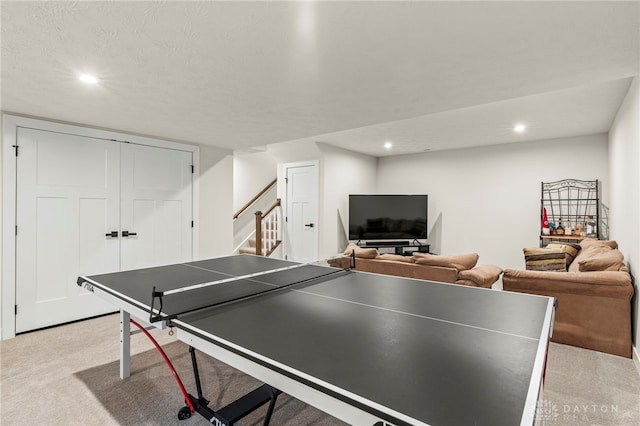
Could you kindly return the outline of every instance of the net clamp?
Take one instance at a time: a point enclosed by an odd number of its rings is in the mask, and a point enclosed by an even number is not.
[[[156,287],[153,285],[152,292],[152,299],[150,309],[150,323],[154,323],[163,320],[162,314],[163,302],[162,296],[165,294],[161,291],[156,291]],[[158,314],[154,316],[154,306],[156,297],[159,302]]]

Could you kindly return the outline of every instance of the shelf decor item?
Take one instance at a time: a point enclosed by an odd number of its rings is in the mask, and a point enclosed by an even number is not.
[[[548,218],[547,211],[545,207],[543,207],[542,223],[541,227],[542,231],[542,235],[550,235],[550,228]]]
[[[541,204],[540,213],[541,217],[540,246],[544,247],[552,241],[579,242],[585,238],[601,238],[600,228],[599,224],[602,220],[600,212],[601,208],[599,180],[586,180],[566,179],[558,181],[541,183]]]

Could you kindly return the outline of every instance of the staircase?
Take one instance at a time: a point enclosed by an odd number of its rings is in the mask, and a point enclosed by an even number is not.
[[[236,230],[236,241],[241,240],[233,253],[252,254],[263,256],[268,256],[272,255],[282,242],[282,224],[281,203],[278,197],[269,206],[269,197],[275,197],[275,186],[278,180],[274,180],[248,202],[244,207],[233,216],[234,224],[234,228],[239,224],[240,231]],[[248,215],[250,207],[263,208],[265,213],[259,210],[254,213],[255,219],[251,221]]]
[[[260,211],[255,212],[255,230],[253,234],[253,238],[249,238],[248,242],[248,246],[239,247],[239,253],[244,254],[253,254],[261,256],[270,256],[282,242],[281,233],[281,216],[280,211],[281,203],[279,197],[264,214]]]

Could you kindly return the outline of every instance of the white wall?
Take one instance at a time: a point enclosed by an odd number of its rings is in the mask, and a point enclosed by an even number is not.
[[[268,151],[276,160],[278,164],[319,160],[319,249],[318,253],[319,259],[324,259],[334,256],[346,247],[346,241],[344,235],[348,211],[348,194],[355,192],[371,192],[375,191],[376,171],[376,157],[365,155],[319,143],[302,142],[304,143],[285,143],[270,145]],[[279,185],[279,193],[281,198],[285,199],[286,190],[283,186]]]
[[[343,251],[348,242],[348,195],[352,193],[374,193],[376,189],[377,173],[377,161],[375,157],[356,153],[324,144],[318,144],[322,157],[321,184],[321,217],[323,218],[320,245],[320,258],[325,259]]]
[[[309,142],[284,143],[268,145],[266,153],[247,154],[243,153],[239,163],[243,167],[252,166],[266,174],[273,163],[280,166],[286,163],[313,161],[319,162],[319,246],[319,258],[324,259],[335,255],[345,247],[347,242],[345,232],[348,216],[348,193],[357,193],[375,192],[376,178],[376,166],[377,162],[374,157],[336,148],[326,144]],[[284,200],[286,193],[282,177],[283,172],[279,166],[278,175],[279,180],[278,191],[278,196]],[[234,187],[234,198],[240,197],[243,192]]]
[[[631,85],[624,101],[620,108],[609,133],[610,190],[611,194],[610,209],[610,237],[616,240],[628,263],[631,274],[637,277],[640,272],[640,128],[640,83],[637,76]],[[640,346],[640,301],[639,290],[636,279],[635,292],[632,302],[633,341],[637,353]]]
[[[277,164],[309,161],[318,160],[321,158],[321,153],[316,143],[312,142],[285,142],[269,145],[266,152],[273,157]]]
[[[199,248],[199,255],[200,259],[232,254],[233,248],[233,162],[232,151],[200,145],[199,183],[200,203],[199,219],[200,223]]]
[[[386,157],[378,160],[378,193],[425,193],[429,195],[428,241],[432,252],[446,254],[476,252],[480,254],[479,264],[495,264],[505,268],[524,269],[522,248],[539,246],[540,196],[541,182],[565,179],[602,180],[605,189],[608,175],[607,148],[607,135],[601,134],[589,136],[498,145],[488,147],[434,152],[408,156]]]
[[[269,152],[258,152],[252,153],[240,151],[235,151],[233,157],[233,211],[236,212],[241,208],[272,181],[276,178],[277,170],[277,164],[275,158]]]

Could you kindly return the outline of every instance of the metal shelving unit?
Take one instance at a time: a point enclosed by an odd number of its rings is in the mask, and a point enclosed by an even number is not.
[[[603,229],[608,229],[608,225],[602,222],[599,180],[588,181],[568,179],[558,181],[541,183],[540,234],[540,246],[544,248],[550,241],[561,241],[578,242],[585,238],[601,238]],[[550,232],[548,236],[543,233],[542,222],[544,209],[546,209],[548,221],[550,225]],[[560,232],[561,224],[565,232]]]

